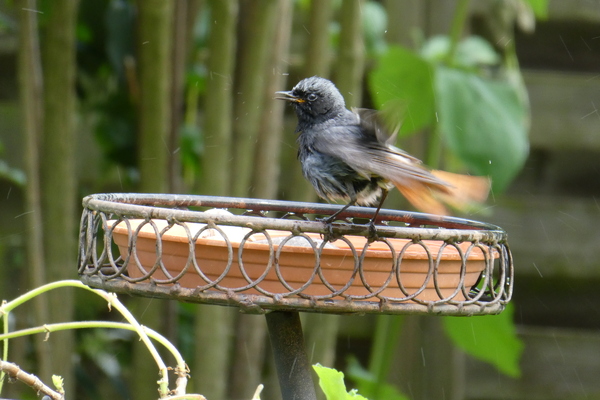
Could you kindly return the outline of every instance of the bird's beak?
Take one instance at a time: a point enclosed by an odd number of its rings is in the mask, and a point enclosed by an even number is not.
[[[306,101],[294,95],[291,91],[279,91],[275,93],[275,99],[283,100],[292,102],[297,103],[302,103]]]

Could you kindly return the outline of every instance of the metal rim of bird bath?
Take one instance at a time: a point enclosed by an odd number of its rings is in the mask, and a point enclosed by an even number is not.
[[[428,285],[439,293],[437,271],[440,264],[440,248],[429,250],[430,244],[437,240],[446,251],[450,249],[460,256],[460,284],[464,285],[468,257],[478,248],[484,253],[484,267],[476,288],[459,287],[450,295],[422,301],[419,296],[401,288],[400,296],[386,296],[384,291],[369,286],[362,271],[364,248],[356,248],[347,238],[370,237],[368,225],[349,222],[328,225],[308,218],[315,215],[327,216],[338,210],[341,206],[324,204],[207,196],[152,194],[96,194],[85,198],[80,228],[79,273],[82,281],[90,286],[113,291],[192,302],[236,306],[249,313],[264,313],[270,310],[288,310],[333,313],[360,313],[470,315],[498,314],[512,297],[513,265],[506,232],[494,225],[457,218],[382,209],[377,219],[390,224],[376,224],[377,243],[387,247],[388,240],[403,239],[409,241],[403,249],[391,249],[392,257],[387,285],[397,285],[408,249],[424,248],[429,270],[420,291]],[[243,269],[245,246],[250,246],[250,237],[266,233],[267,260],[272,275],[274,270],[286,290],[279,293],[261,289],[261,277],[250,277],[241,270],[247,284],[235,287],[221,286],[224,277],[236,267]],[[344,285],[329,285],[319,264],[320,254],[326,252],[326,244],[336,241],[350,249],[354,270],[349,276],[354,281],[365,285],[364,293],[357,295],[345,293]],[[291,287],[276,264],[291,237],[304,238],[314,253],[314,266],[302,287]],[[227,250],[227,264],[218,278],[212,279],[203,273],[202,266],[195,258],[195,243],[205,229],[212,229],[225,243]],[[164,245],[161,239],[174,226],[186,231],[189,253],[181,274],[173,274],[166,270],[161,252]],[[143,268],[134,279],[127,275],[127,264],[139,264],[136,243],[140,234],[140,221],[160,239],[156,244],[154,265]],[[119,254],[114,247],[115,220],[126,226],[130,258]],[[368,218],[374,214],[374,208],[350,207],[339,218]],[[200,286],[184,287],[177,282],[185,271],[195,271],[202,278]],[[226,227],[244,227],[248,232],[237,246],[227,238]],[[304,293],[315,279],[324,281],[330,293],[315,295]],[[241,215],[216,215],[189,208],[219,208],[244,211]],[[290,232],[277,246],[271,236],[273,231]],[[185,229],[189,224],[206,224],[202,232]],[[323,242],[314,239],[314,235],[321,235]],[[255,289],[251,295],[244,288]],[[155,278],[160,272],[162,279]]]
[[[357,223],[357,219],[369,219],[376,213],[374,208],[350,207],[337,217],[344,222],[328,224],[313,218],[331,215],[340,209],[339,205],[210,196],[154,194],[97,194],[84,197],[79,240],[78,271],[82,282],[92,287],[122,293],[190,302],[239,307],[242,312],[266,315],[283,398],[316,399],[303,341],[298,311],[345,314],[351,313],[416,314],[468,316],[500,313],[511,299],[513,287],[513,263],[505,232],[498,226],[464,219],[384,209],[379,212],[374,233],[365,222]],[[326,246],[337,243],[346,249],[345,262],[351,262],[348,284],[334,285],[326,274],[327,254],[332,251]],[[294,285],[287,281],[282,265],[287,249],[312,255],[313,261],[303,283]],[[426,271],[422,282],[412,292],[403,285],[410,249],[418,248],[425,256]],[[387,276],[376,285],[369,284],[366,270],[367,260],[378,245],[389,252]],[[204,236],[209,232],[220,241],[222,269],[212,276],[202,269],[214,261],[198,258],[207,246]],[[453,252],[458,281],[454,289],[444,291],[439,283],[446,251]],[[169,250],[173,243],[170,235],[176,230],[180,231],[178,246],[183,246],[184,257],[175,273],[167,267],[174,262]],[[481,270],[476,271],[476,280],[467,285],[471,255],[480,253]],[[258,262],[265,264],[264,270],[252,273],[245,258],[254,253],[262,255]],[[226,286],[227,276],[241,272],[242,284]],[[279,291],[263,287],[268,276],[277,278]],[[190,273],[195,276],[194,287],[182,285],[183,277]],[[241,238],[230,239],[232,228],[244,230]],[[149,233],[153,239],[150,250],[141,252]],[[318,280],[325,292],[311,293],[310,289]],[[206,209],[226,209],[239,214],[212,212]],[[294,239],[305,242],[302,250],[291,243]],[[438,298],[421,298],[427,289]],[[362,292],[351,291],[352,284],[362,286]],[[251,242],[257,236],[264,238],[260,245]],[[118,251],[116,242],[120,233],[121,244]],[[261,245],[262,253],[255,251]]]

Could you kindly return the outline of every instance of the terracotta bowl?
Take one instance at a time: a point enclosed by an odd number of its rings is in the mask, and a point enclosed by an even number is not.
[[[156,229],[147,223],[140,227],[142,220],[129,220],[130,230],[124,221],[114,226],[113,238],[127,264],[127,275],[137,281],[153,280],[158,284],[172,284],[176,282],[187,288],[203,287],[207,290],[232,290],[240,293],[328,296],[350,295],[355,300],[373,300],[375,295],[386,296],[390,301],[417,300],[432,301],[446,300],[463,301],[465,297],[462,290],[469,291],[485,268],[488,250],[465,243],[454,246],[431,240],[422,241],[422,246],[407,239],[387,239],[390,245],[380,241],[370,243],[365,251],[366,238],[353,236],[324,245],[318,233],[292,237],[289,231],[267,231],[272,245],[263,233],[255,233],[244,239],[251,230],[244,228],[219,226],[220,230],[209,229],[203,224],[185,223],[188,230],[180,224],[167,229],[167,221],[155,220]],[[456,246],[464,253],[468,252],[464,275],[461,280],[461,256]],[[129,242],[137,236],[135,248],[130,257]],[[190,244],[195,236],[194,255],[190,257]],[[362,259],[362,272],[355,267]],[[159,246],[162,257],[158,260]],[[439,294],[435,287],[437,281]]]

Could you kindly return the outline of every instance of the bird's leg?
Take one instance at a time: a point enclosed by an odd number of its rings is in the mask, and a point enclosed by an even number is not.
[[[337,216],[343,212],[348,208],[356,203],[356,198],[354,195],[347,204],[333,214],[327,218],[322,220],[324,221],[323,222],[330,224],[336,220]]]
[[[321,219],[316,219],[327,224],[328,230],[328,235],[327,233],[328,240],[335,240],[335,236],[333,230],[332,223],[336,220],[337,216],[343,212],[349,207],[355,204],[357,200],[356,193],[352,192],[350,195],[350,199],[348,203],[329,217]]]
[[[327,218],[321,219],[327,226],[328,230],[327,236],[326,234],[325,240],[331,242],[335,241],[337,239],[334,234],[333,229],[332,223],[336,220],[337,216],[348,208],[356,202],[356,196],[352,196],[348,204],[347,204],[339,210]]]
[[[376,226],[375,228],[376,219],[386,198],[388,193],[387,189],[382,188],[382,192],[380,200],[378,206],[374,215],[371,219],[369,225],[369,238],[375,239],[377,237]]]

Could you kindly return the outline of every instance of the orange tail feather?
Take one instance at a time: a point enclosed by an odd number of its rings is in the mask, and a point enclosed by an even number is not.
[[[455,209],[466,211],[472,204],[483,203],[487,199],[491,184],[490,180],[486,177],[463,175],[436,170],[431,171],[434,176],[447,183],[449,186],[431,184],[417,181],[413,181],[410,185],[395,183],[395,185],[405,198],[419,210],[428,213],[440,215],[450,215],[445,204]]]
[[[414,207],[420,211],[427,213],[441,215],[447,215],[449,214],[447,209],[443,203],[434,197],[432,189],[426,185],[420,182],[412,184],[411,186],[395,185],[401,193]]]

